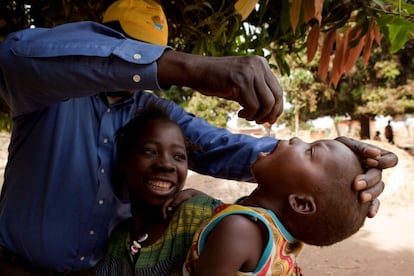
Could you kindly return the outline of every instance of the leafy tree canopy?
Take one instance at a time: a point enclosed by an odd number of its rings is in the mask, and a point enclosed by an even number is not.
[[[404,94],[408,89],[404,86],[412,76],[413,66],[414,6],[412,0],[371,1],[367,0],[282,0],[278,1],[260,0],[180,0],[160,0],[167,17],[169,28],[169,44],[178,50],[211,56],[256,54],[266,57],[279,73],[289,75],[295,64],[307,64],[305,69],[314,73],[311,80],[304,71],[296,70],[293,75],[299,74],[299,80],[305,78],[303,83],[296,87],[306,91],[302,96],[291,94],[292,99],[301,105],[301,113],[310,116],[347,112],[379,114],[379,110],[399,110],[382,106],[387,102],[383,99],[392,94],[395,99],[406,100],[408,110],[412,109],[411,96]],[[0,40],[10,32],[34,26],[39,27],[50,27],[68,22],[87,20],[100,22],[104,11],[114,0],[1,0],[0,5]],[[193,92],[182,88],[173,88],[168,95],[179,104],[185,104],[191,97]],[[380,59],[374,57],[378,52],[385,57],[398,52],[399,58],[398,64],[404,66],[404,71],[388,65],[393,63],[377,63]],[[256,6],[251,13],[242,15],[234,9],[235,5],[248,6]],[[372,88],[368,92],[362,87],[367,84]],[[367,105],[366,102],[376,100],[376,104]],[[302,113],[303,107],[308,112]],[[329,87],[335,87],[336,92]],[[399,87],[398,93],[394,88]]]
[[[169,24],[169,44],[182,51],[214,56],[234,54],[258,54],[274,60],[280,72],[289,74],[290,68],[285,59],[286,55],[298,52],[305,47],[307,48],[307,60],[311,61],[319,49],[320,53],[318,74],[324,80],[328,80],[336,86],[342,75],[350,70],[361,54],[366,65],[374,44],[380,45],[381,41],[380,33],[391,43],[390,51],[394,53],[401,49],[414,35],[414,7],[412,1],[393,0],[389,1],[375,0],[377,1],[361,0],[356,1],[342,0],[282,0],[278,1],[260,0],[217,0],[213,1],[203,0],[159,0],[164,8]],[[104,11],[114,0],[2,0],[0,6],[0,38],[11,32],[32,26],[49,27],[68,22],[84,20],[101,21]],[[258,4],[242,23],[241,15],[234,9],[236,2],[241,6]],[[327,71],[332,62],[332,68],[329,76]],[[319,42],[322,36],[323,42]]]

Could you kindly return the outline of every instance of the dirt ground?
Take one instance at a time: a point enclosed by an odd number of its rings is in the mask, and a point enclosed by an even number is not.
[[[356,276],[375,276],[414,275],[414,267],[413,263],[414,257],[414,222],[413,218],[414,210],[414,158],[404,150],[382,142],[368,141],[396,153],[399,158],[399,164],[394,168],[384,171],[383,177],[386,187],[380,198],[381,202],[380,211],[374,219],[368,219],[362,229],[356,234],[350,238],[333,246],[320,248],[306,245],[298,259],[298,263],[304,276],[315,276],[334,275],[345,276],[349,275]],[[256,186],[252,184],[218,179],[190,172],[188,179],[187,186],[197,188],[225,201],[230,202],[239,197],[247,194]],[[3,172],[7,157],[8,135],[0,133],[0,186],[2,182]]]
[[[303,276],[328,276],[332,275],[345,276],[377,276],[414,275],[414,219],[414,158],[404,150],[390,144],[373,141],[367,141],[394,152],[399,156],[399,162],[396,167],[384,171],[383,178],[387,186],[380,197],[381,205],[379,212],[375,218],[366,220],[365,224],[357,234],[344,241],[328,247],[305,246],[298,259],[298,264],[302,269]],[[248,194],[255,186],[254,184],[223,180],[191,173],[188,179],[188,186],[200,189],[226,201],[232,201],[242,195]]]

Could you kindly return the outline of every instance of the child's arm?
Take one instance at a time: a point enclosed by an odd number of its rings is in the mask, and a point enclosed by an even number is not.
[[[237,271],[254,271],[258,263],[264,249],[268,237],[260,222],[255,222],[243,215],[231,215],[221,220],[215,227],[209,235],[203,248],[200,253],[200,257],[196,266],[195,276],[224,276],[235,275]]]

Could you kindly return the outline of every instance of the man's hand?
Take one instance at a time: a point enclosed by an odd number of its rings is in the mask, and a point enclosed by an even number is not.
[[[201,56],[171,51],[166,51],[157,62],[158,66],[158,80],[161,85],[180,85],[190,87],[207,96],[215,96],[230,100],[237,101],[243,108],[239,113],[240,117],[260,123],[268,122],[273,124],[283,111],[283,92],[276,78],[270,68],[267,62],[263,57],[255,56],[219,57],[211,57]]]
[[[377,197],[381,194],[384,189],[384,183],[382,180],[382,169],[394,167],[398,162],[398,157],[393,153],[372,145],[343,136],[336,138],[336,140],[346,145],[358,155],[363,165],[367,167],[366,173],[357,176],[354,181],[354,189],[361,192],[359,198],[361,202],[372,202],[367,216],[371,218],[375,216],[379,208],[380,203]]]

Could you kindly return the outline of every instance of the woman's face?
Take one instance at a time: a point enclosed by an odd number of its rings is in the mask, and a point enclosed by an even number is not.
[[[162,206],[167,199],[173,196],[183,188],[187,174],[188,164],[185,142],[181,129],[173,122],[162,120],[151,120],[146,126],[143,136],[138,138],[129,158],[126,165],[126,179],[130,194],[131,204],[143,204],[153,206]]]

